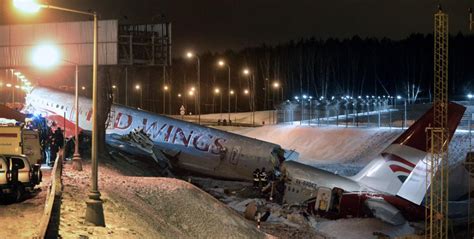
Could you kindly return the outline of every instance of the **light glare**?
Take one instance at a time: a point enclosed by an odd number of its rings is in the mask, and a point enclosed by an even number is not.
[[[21,11],[28,13],[35,13],[39,11],[41,7],[42,6],[35,1],[33,0],[14,0],[13,3],[14,7],[20,10]]]
[[[33,64],[41,68],[49,68],[58,64],[60,60],[60,53],[57,47],[56,47],[52,45],[40,45],[33,50],[32,59]]]

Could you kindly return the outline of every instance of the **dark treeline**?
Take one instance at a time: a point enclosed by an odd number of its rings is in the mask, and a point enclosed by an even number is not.
[[[204,53],[200,55],[201,63],[201,80],[203,113],[212,111],[213,101],[218,112],[219,99],[214,96],[212,89],[219,86],[224,93],[223,108],[227,112],[227,68],[218,68],[217,59],[224,59],[231,66],[231,88],[239,92],[239,111],[248,110],[248,101],[242,93],[248,86],[247,78],[242,73],[243,68],[248,67],[254,74],[256,81],[256,101],[258,110],[271,108],[271,103],[265,104],[265,95],[268,101],[276,96],[276,91],[270,87],[266,95],[265,90],[266,82],[279,81],[283,87],[283,98],[279,94],[276,98],[289,99],[302,94],[311,95],[316,98],[346,95],[354,96],[365,95],[400,95],[412,101],[421,98],[430,98],[432,94],[433,70],[433,35],[413,34],[406,39],[398,40],[368,38],[362,39],[357,36],[345,40],[334,39],[320,40],[313,38],[293,41],[275,46],[262,45],[262,46],[244,49],[238,52],[230,51],[223,53]],[[458,34],[449,38],[449,93],[451,98],[460,99],[473,90],[474,68],[474,37]],[[196,86],[196,67],[195,60],[182,58],[174,60],[172,75],[172,86],[176,88],[185,95],[191,85]],[[234,98],[230,110],[234,111]]]

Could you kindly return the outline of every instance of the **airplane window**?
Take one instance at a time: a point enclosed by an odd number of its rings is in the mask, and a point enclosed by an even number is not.
[[[59,105],[57,103],[56,108],[59,108]]]
[[[61,109],[64,109],[64,106],[61,106]]]

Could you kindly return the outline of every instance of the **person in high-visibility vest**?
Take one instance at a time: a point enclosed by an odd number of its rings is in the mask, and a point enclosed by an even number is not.
[[[254,170],[253,175],[253,185],[254,189],[257,189],[259,187],[260,177],[260,170],[257,168],[258,169]]]
[[[262,170],[259,175],[259,180],[260,182],[259,187],[261,190],[261,188],[266,186],[267,184],[267,174],[264,167],[263,169],[262,167]]]

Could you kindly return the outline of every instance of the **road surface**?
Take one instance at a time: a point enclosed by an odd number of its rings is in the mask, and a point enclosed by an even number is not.
[[[42,169],[43,179],[40,185],[36,186],[34,193],[26,197],[22,202],[16,203],[8,203],[3,200],[0,200],[0,224],[2,227],[0,230],[0,238],[32,238],[37,232],[41,217],[44,211],[44,207],[46,199],[47,188],[50,183],[50,179],[51,169]]]

